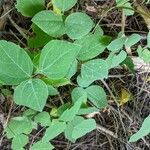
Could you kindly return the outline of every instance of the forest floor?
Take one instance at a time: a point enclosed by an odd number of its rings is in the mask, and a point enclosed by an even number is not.
[[[106,89],[110,106],[108,109],[102,110],[98,113],[94,115],[96,122],[100,125],[97,129],[92,132],[81,138],[75,143],[71,143],[67,140],[66,140],[62,134],[53,140],[52,139],[52,143],[56,148],[58,150],[150,150],[150,135],[134,143],[129,143],[128,141],[130,136],[134,133],[138,131],[141,125],[143,120],[150,114],[150,79],[148,81],[150,68],[148,67],[143,69],[142,64],[138,68],[134,74],[130,73],[125,67],[120,67],[112,70],[109,77],[106,81],[109,88],[103,87]],[[106,35],[115,36],[122,30],[124,30],[126,35],[131,35],[132,33],[136,33],[140,34],[143,38],[141,45],[145,45],[145,38],[148,32],[147,24],[146,23],[139,13],[136,13],[132,16],[126,18],[126,20],[122,17],[122,13],[117,9],[108,12],[104,11],[111,7],[115,5],[115,0],[103,0],[99,1],[93,0],[80,0],[76,6],[73,11],[79,10],[85,12],[90,15],[92,19],[100,25],[104,31]],[[0,0],[0,34],[0,39],[4,39],[15,43],[19,43],[22,47],[26,47],[26,40],[21,32],[25,33],[30,31],[31,20],[22,16],[21,14],[16,11],[15,6],[15,0]],[[25,107],[19,107],[12,102],[12,95],[10,89],[10,94],[5,95],[0,87],[0,150],[10,150],[11,141],[6,138],[2,133],[4,128],[3,122],[7,122],[11,118],[19,115],[24,111]],[[116,98],[117,100],[120,96],[123,88],[130,93],[131,99],[119,107],[118,108],[112,99],[112,95],[110,95],[110,90]],[[33,138],[38,139],[43,133],[43,131],[39,129],[38,133],[32,132],[31,139]],[[67,86],[66,89],[60,88],[61,93],[65,96],[67,91]],[[133,56],[137,56],[135,52],[136,48],[133,48],[132,52]],[[5,86],[3,89],[9,89],[10,87]],[[150,5],[145,5],[146,8],[150,8]],[[57,97],[54,97],[54,99],[57,104]],[[102,84],[97,81],[96,84]],[[19,31],[20,28],[23,31]],[[5,15],[2,19],[1,17]]]

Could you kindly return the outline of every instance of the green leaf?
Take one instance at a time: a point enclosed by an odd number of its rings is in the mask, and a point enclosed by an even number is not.
[[[143,49],[143,48],[139,46],[137,50],[139,57],[144,60],[145,63],[149,63],[150,61],[150,50],[148,49]]]
[[[110,52],[110,54],[107,59],[106,58],[107,64],[108,64],[110,69],[116,67],[123,62],[126,58],[127,57],[127,53],[126,52],[122,50],[122,52],[121,50],[119,54],[117,54],[117,55],[112,52],[111,54]]]
[[[94,80],[89,80],[88,78],[88,80],[85,78],[83,78],[79,75],[77,78],[77,82],[79,86],[85,88],[83,87],[88,87],[93,81]]]
[[[8,41],[1,40],[0,43],[0,78],[1,81],[8,85],[17,85],[23,81],[31,77],[33,70],[33,64],[29,56],[28,55],[22,48],[15,44],[11,42],[6,42]]]
[[[10,138],[17,136],[22,133],[27,134],[29,134],[32,130],[32,123],[28,118],[24,117],[15,117],[11,119],[7,126],[5,130],[7,137]]]
[[[74,76],[77,71],[78,67],[78,62],[75,58],[75,60],[71,65],[67,74],[65,77],[68,79],[69,79],[73,76]]]
[[[133,15],[134,13],[135,12],[131,9],[133,9],[130,2],[128,1],[130,0],[116,0],[117,6],[117,7],[121,7],[122,8],[123,7],[124,14],[127,16]]]
[[[131,136],[129,142],[135,142],[139,140],[141,138],[142,138],[147,135],[150,134],[150,117],[149,115],[146,119],[145,117],[144,123],[143,121],[142,126],[139,131]]]
[[[104,108],[108,106],[106,94],[103,88],[99,86],[95,85],[91,86],[86,89],[88,99],[97,107],[100,108]]]
[[[52,86],[51,85],[47,85],[48,87],[48,92],[50,96],[54,96],[59,94],[58,90]]]
[[[53,150],[54,149],[53,145],[51,145],[48,141],[47,143],[42,141],[40,141],[38,142],[33,144],[31,148],[31,150]]]
[[[30,118],[28,117],[34,117],[32,116],[36,115],[37,111],[30,109],[28,109],[23,112],[23,116]]]
[[[73,106],[69,103],[70,102],[66,103],[65,104],[60,106],[57,110],[57,112],[59,116],[63,114],[62,113],[66,110],[71,108]]]
[[[132,34],[132,35],[128,37],[125,43],[125,45],[126,47],[130,47],[134,45],[141,40],[141,36],[138,34]]]
[[[113,52],[116,52],[122,49],[124,44],[125,44],[126,38],[127,37],[120,37],[122,38],[118,38],[112,41],[107,47],[107,49]]]
[[[121,63],[124,64],[128,67],[128,68],[130,71],[134,73],[135,72],[134,67],[135,66],[132,59],[130,58],[132,57],[127,56],[129,57],[125,57],[127,58]]]
[[[53,11],[45,10],[43,11],[42,11],[38,13],[33,17],[32,22],[36,25],[43,31],[49,35],[55,37],[60,36],[64,34],[64,24],[62,16],[54,13]]]
[[[54,138],[63,132],[64,132],[64,131],[66,127],[66,123],[64,122],[53,122],[49,128],[47,128],[45,133],[42,139],[42,141],[47,142],[52,139]]]
[[[18,150],[26,150],[23,148],[19,148],[21,149],[15,149]]]
[[[13,138],[11,147],[13,150],[17,150],[24,147],[28,142],[28,136],[24,135],[25,134],[21,134],[19,135],[18,135]]]
[[[69,122],[73,120],[76,115],[77,115],[80,108],[83,102],[86,101],[87,97],[87,96],[84,95],[80,97],[70,109],[68,109],[65,111],[64,112],[60,117],[59,119],[60,121]]]
[[[117,7],[125,5],[127,3],[128,3],[129,0],[116,0]]]
[[[88,35],[80,39],[75,42],[76,43],[82,46],[82,47],[79,53],[78,58],[80,60],[85,61],[93,58],[97,56],[104,51],[107,46],[110,43],[105,44],[102,40],[107,40],[100,36],[99,37],[95,35]]]
[[[20,85],[16,87],[14,94],[14,102],[15,100],[16,104],[26,106],[30,108],[38,111],[42,111],[46,103],[46,102],[48,95],[48,89],[46,85],[42,80],[38,79],[32,79],[25,81],[20,84]]]
[[[72,131],[74,127],[72,122],[70,122],[67,124],[64,134],[65,132],[65,137],[70,141],[73,143],[75,143],[76,140],[72,138]]]
[[[71,93],[71,97],[74,104],[80,97],[85,96],[87,97],[87,94],[85,90],[81,87],[76,87],[76,89],[75,87]],[[87,99],[85,102],[86,104]]]
[[[44,47],[41,53],[39,65],[39,73],[43,74],[49,77],[49,78],[56,79],[60,79],[65,77],[65,76],[68,72],[71,65],[74,61],[79,52],[81,47],[78,45],[76,45],[66,41],[54,40],[52,40]]]
[[[0,80],[0,86],[5,85],[5,83]]]
[[[99,41],[101,44],[106,46],[109,45],[110,41],[111,43],[112,38],[109,36],[103,35],[105,36],[101,36],[99,39]]]
[[[97,26],[95,30],[94,35],[98,36],[99,37],[104,35],[104,32],[102,28],[98,25]]]
[[[72,135],[73,139],[77,139],[94,130],[95,128],[96,130],[96,123],[94,119],[89,119],[85,120],[75,126],[72,132]]]
[[[147,37],[147,45],[150,49],[150,32],[149,30]]]
[[[23,15],[27,17],[32,17],[37,13],[45,8],[44,4],[45,6],[45,0],[35,0],[37,1],[33,0],[17,0],[17,4],[16,5],[17,11],[21,13]]]
[[[125,35],[123,31],[120,31],[117,36],[117,38],[121,38],[126,36]]]
[[[77,0],[68,0],[70,1],[66,0],[53,0],[52,3],[53,1],[53,5],[63,12],[66,11],[67,11],[73,7],[77,2]]]
[[[39,65],[40,53],[39,53],[35,55],[33,59],[33,64],[35,68],[35,70],[39,68]]]
[[[123,9],[124,13],[126,16],[130,16],[134,14],[134,8],[132,7],[130,2],[128,2],[124,4],[123,7],[127,7]]]
[[[85,120],[82,116],[77,116],[72,120],[72,124],[75,126],[79,124],[80,123]]]
[[[54,79],[46,78],[42,78],[42,79],[45,83],[54,87],[58,87],[63,86],[70,84],[71,84],[70,80],[65,78],[59,79]]]
[[[146,49],[145,48],[142,52],[142,59],[143,59],[145,63],[149,63],[150,61],[150,50]]]
[[[139,45],[137,51],[138,55],[142,60],[143,58],[143,56],[142,51],[143,53],[143,48]]]
[[[91,20],[89,16],[84,13],[78,12],[74,13],[72,13],[66,18],[65,22],[66,32],[68,36],[72,39],[79,39],[86,35],[90,32],[93,27],[93,23],[94,24],[92,20]]]
[[[8,89],[3,89],[2,87],[1,92],[2,94],[7,97],[8,96],[12,96],[12,92]]]
[[[72,132],[75,126],[85,120],[84,119],[84,118],[80,116],[76,116],[73,121],[68,123],[65,130],[65,137],[69,140],[74,143],[76,140],[77,139],[73,139],[72,136]]]
[[[33,37],[31,37],[27,40],[28,44],[29,47],[32,48],[37,48],[42,47],[48,43],[52,38],[53,37],[51,37],[40,29],[39,27],[34,24],[32,24],[32,29],[35,34]]]
[[[97,80],[101,80],[108,77],[108,67],[107,62],[101,59],[93,59],[95,60],[91,60],[83,64],[81,68],[81,77],[86,80],[93,81]]]
[[[38,128],[38,124],[37,123],[32,121],[32,125],[33,129],[37,130]]]
[[[88,107],[86,108],[81,108],[78,113],[78,115],[84,115],[92,113],[99,112],[99,109],[95,107]]]
[[[45,127],[47,126],[50,126],[51,122],[50,114],[47,112],[44,111],[38,114],[34,117],[34,121],[37,123],[38,123],[42,124],[40,125]]]
[[[50,112],[50,116],[54,117],[58,117],[59,116],[58,111],[56,107],[53,107]]]

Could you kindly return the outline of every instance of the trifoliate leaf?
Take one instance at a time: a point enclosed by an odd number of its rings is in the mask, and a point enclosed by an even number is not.
[[[69,122],[73,120],[76,115],[77,115],[80,108],[83,102],[86,101],[87,97],[87,96],[84,95],[80,97],[70,109],[68,109],[65,111],[64,112],[60,117],[59,119],[60,121]]]
[[[32,61],[35,68],[35,70],[39,68],[39,65],[40,53],[39,53],[35,55]]]
[[[122,8],[123,7],[124,14],[127,16],[133,15],[134,13],[135,12],[131,9],[133,9],[130,2],[128,1],[130,0],[116,0],[117,6],[117,7],[121,7]]]
[[[54,149],[53,145],[52,145],[48,142],[40,141],[38,142],[33,144],[31,148],[31,150],[53,150]]]
[[[105,78],[107,78],[108,74],[108,67],[107,62],[101,59],[93,59],[95,60],[91,60],[83,64],[81,68],[81,77],[86,80],[93,81],[97,80],[101,80]]]
[[[66,32],[68,36],[72,39],[79,39],[86,35],[90,32],[93,27],[93,22],[90,18],[89,16],[84,13],[78,12],[74,13],[72,13],[66,18],[65,22]]]
[[[127,4],[129,0],[116,0],[117,7],[120,6],[122,6],[126,4],[126,2]]]
[[[0,80],[6,84],[7,85],[17,85],[23,81],[31,77],[33,70],[33,64],[30,58],[26,52],[19,46],[11,42],[6,42],[8,41],[1,40],[0,43]]]
[[[66,123],[64,122],[52,122],[51,126],[47,128],[45,133],[42,139],[42,141],[47,142],[52,139],[54,138],[63,132],[64,132],[64,131],[66,127]]]
[[[54,96],[59,94],[58,90],[52,86],[51,85],[47,85],[48,89],[48,92],[50,96]]]
[[[43,78],[42,79],[45,83],[54,87],[58,87],[63,86],[70,84],[71,84],[70,80],[66,78],[58,79],[57,79]]]
[[[61,105],[57,110],[57,112],[59,116],[63,114],[62,113],[68,109],[69,109],[73,106],[69,103],[68,103]]]
[[[104,35],[104,32],[102,28],[98,25],[97,26],[95,30],[94,35],[97,35],[95,36],[99,37]]]
[[[7,137],[10,138],[20,135],[21,133],[28,134],[32,131],[32,123],[28,118],[24,117],[14,117],[16,118],[12,118],[8,124],[5,130]]]
[[[99,112],[99,109],[95,107],[89,107],[85,108],[81,108],[78,113],[78,115],[84,115],[93,113],[98,112]]]
[[[106,44],[103,42],[104,38],[100,36],[99,37],[95,35],[88,35],[80,39],[75,42],[76,43],[82,46],[82,47],[78,55],[78,59],[84,61],[91,59],[95,57],[104,51],[107,46],[109,43]]]
[[[70,1],[66,0],[54,0],[52,1],[54,6],[61,10],[63,12],[68,10],[72,8],[77,2],[77,0],[68,0]]]
[[[36,25],[43,31],[49,35],[55,37],[63,35],[65,30],[64,29],[64,24],[62,16],[54,13],[53,11],[45,10],[43,11],[42,11],[38,13],[33,17],[32,22]]]
[[[134,10],[133,7],[132,7],[130,2],[128,2],[126,3],[122,6],[126,8],[123,9],[125,15],[128,16],[130,16],[134,14]]]
[[[47,86],[42,80],[38,79],[31,79],[26,81],[25,81],[20,84],[20,85],[16,87],[14,94],[14,100],[16,104],[26,106],[30,108],[38,111],[42,111],[46,103],[46,102],[48,95],[48,90]]]
[[[73,139],[72,134],[72,132],[74,127],[72,122],[70,122],[67,124],[64,134],[65,132],[65,137],[70,141],[73,143],[77,140]]]
[[[107,102],[106,94],[103,88],[99,86],[95,85],[91,86],[86,89],[88,99],[98,108],[103,108],[107,107],[108,103]]]
[[[45,0],[35,0],[37,1],[33,0],[17,0],[17,2],[16,7],[18,12],[19,12],[24,16],[28,17],[32,17],[37,13],[43,10],[45,8],[44,4],[45,6]]]
[[[121,37],[123,38],[118,38],[112,41],[107,47],[107,49],[113,52],[116,52],[122,49],[124,44],[125,44],[126,38],[127,37]]]
[[[24,147],[28,142],[28,136],[24,135],[25,134],[22,134],[18,135],[13,138],[11,148],[14,150],[19,150],[19,149]]]
[[[128,37],[125,43],[125,45],[126,47],[130,47],[134,45],[141,40],[141,36],[138,34],[132,34],[132,35]]]
[[[3,83],[0,79],[0,86],[5,85],[4,82]]]
[[[75,58],[75,60],[71,65],[67,74],[65,77],[68,79],[69,79],[73,76],[74,76],[77,71],[78,67],[78,62]]]
[[[108,64],[109,68],[113,68],[118,66],[119,65],[126,59],[127,55],[127,53],[126,52],[122,50],[118,55],[117,53],[117,55],[113,53],[113,52],[109,54],[108,58],[106,60]]]
[[[79,52],[81,47],[78,45],[65,41],[55,40],[53,40],[49,42],[43,49],[40,56],[39,66],[39,70],[38,72],[47,76],[50,78],[55,79],[60,79],[65,77],[65,76],[68,72],[71,65],[74,61]]]
[[[58,8],[57,7],[57,6],[53,4],[53,11],[57,14],[61,15],[62,14],[60,9]],[[50,3],[51,6],[53,2],[54,3],[55,0],[52,0]]]
[[[84,121],[84,118],[80,116],[76,116],[73,121],[68,123],[65,130],[65,137],[69,140],[74,143],[76,140],[77,139],[73,139],[72,134],[74,127],[83,121]]]
[[[86,91],[82,88],[81,87],[78,87],[74,88],[71,94],[71,97],[74,104],[79,98],[83,96],[87,96],[87,95]],[[86,102],[86,101],[85,100],[85,102]]]
[[[54,117],[58,117],[59,116],[58,113],[58,109],[55,107],[53,107],[50,112],[50,116]]]
[[[147,45],[150,49],[150,32],[149,30],[147,37]]]
[[[150,134],[150,114],[146,119],[145,117],[144,123],[143,121],[142,126],[139,131],[131,136],[129,142],[135,142],[139,140],[141,138],[142,138],[147,135]]]
[[[150,61],[150,50],[146,49],[144,49],[142,53],[142,59],[143,59],[145,63],[149,63]]]
[[[95,128],[96,130],[96,123],[94,119],[89,119],[85,120],[75,126],[72,132],[72,135],[73,139],[77,139],[94,130]]]
[[[140,58],[144,60],[145,63],[149,63],[150,61],[150,50],[148,49],[142,49],[142,47],[138,47],[138,50],[137,51]]]
[[[31,48],[37,48],[42,47],[48,43],[52,38],[53,37],[51,37],[40,29],[39,27],[34,24],[32,24],[32,29],[35,34],[34,36],[29,38],[27,42],[28,42],[28,46]]]
[[[7,97],[7,96],[11,96],[12,94],[13,93],[9,90],[7,89],[1,89],[2,94]]]
[[[79,86],[85,88],[83,87],[88,87],[93,81],[94,80],[89,80],[88,78],[88,80],[85,78],[83,78],[79,75],[77,78],[77,82]]]
[[[34,117],[34,121],[37,123],[38,123],[42,124],[40,125],[45,127],[47,126],[50,126],[51,122],[50,114],[47,112],[44,111],[38,114]]]
[[[132,59],[130,58],[132,57],[127,56],[129,57],[125,57],[127,58],[121,63],[124,65],[126,65],[129,70],[134,73],[135,72],[134,68],[135,66]]]
[[[30,109],[28,109],[23,112],[23,116],[28,117],[29,117],[29,118],[34,116],[37,112],[37,111]]]

